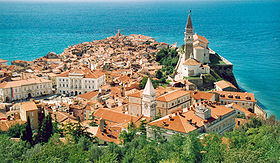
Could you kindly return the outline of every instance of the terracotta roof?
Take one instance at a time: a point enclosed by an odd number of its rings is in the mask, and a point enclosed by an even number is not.
[[[183,96],[190,94],[190,92],[181,90],[177,90],[175,91],[174,91],[170,93],[165,94],[161,96],[156,99],[158,101],[167,102],[172,101]]]
[[[197,116],[194,111],[187,111],[189,112],[185,112],[180,115],[179,113],[175,114],[171,114],[159,119],[149,123],[149,125],[161,127],[167,129],[185,133],[196,130],[197,129],[202,126],[202,123],[203,119]],[[196,122],[198,127],[196,127],[188,123],[188,120],[191,119],[194,124]]]
[[[236,109],[244,113],[246,117],[250,117],[255,115],[255,114],[240,106],[234,103],[232,103],[227,105],[226,106],[226,107],[230,107],[231,108]]]
[[[7,60],[0,59],[0,63],[4,63],[9,61]]]
[[[126,122],[127,123],[131,121],[132,120],[133,122],[137,121],[138,117],[126,114],[121,113],[117,111],[112,110],[103,108],[101,108],[96,111],[95,110],[94,116],[100,118],[116,123],[122,123]]]
[[[88,100],[90,100],[98,95],[100,93],[97,91],[90,91],[92,92],[88,92],[77,96],[77,97],[82,98]]]
[[[180,111],[172,114],[170,114],[157,120],[148,123],[149,125],[161,127],[167,129],[176,131],[186,133],[193,131],[203,126],[203,123],[210,123],[216,120],[220,116],[222,116],[234,111],[236,110],[229,108],[228,108],[223,105],[207,105],[207,109],[211,109],[211,117],[206,120],[205,120],[201,118],[195,114],[196,109],[189,109],[188,111],[179,113],[181,112]],[[189,119],[190,120],[192,121],[190,123]]]
[[[10,121],[7,120],[4,120],[0,121],[0,128],[2,131],[6,131],[11,127],[17,124],[24,124],[25,122],[20,119],[16,120]]]
[[[56,111],[58,112],[54,112],[52,115],[53,120],[54,119],[56,118],[57,122],[62,123],[70,122],[77,123],[78,121],[76,120],[77,118],[65,112],[60,111]]]
[[[23,102],[20,104],[22,109],[26,111],[33,111],[38,110],[38,109],[35,103],[31,101],[27,102]]]
[[[255,98],[254,94],[246,92],[238,92],[222,91],[213,91],[215,92],[219,94],[220,94],[220,99],[230,100],[239,101],[244,101],[257,102],[257,100],[255,100]]]
[[[106,129],[105,127],[103,133],[98,126],[98,129],[96,134],[96,138],[97,136],[98,138],[107,142],[113,142],[117,144],[120,144],[119,135],[121,132],[121,128],[119,127],[111,127],[111,125],[109,124],[107,124]]]
[[[225,88],[231,87],[235,89],[237,89],[233,84],[227,81],[223,80],[219,81],[214,83],[222,89],[226,89]]]
[[[188,59],[183,62],[183,66],[184,65],[192,66],[201,65],[201,63],[195,59],[191,58]]]
[[[197,34],[194,35],[197,36],[199,40],[202,40],[208,44],[209,42],[206,38]]]
[[[131,97],[136,97],[141,98],[142,96],[142,92],[144,91],[137,91],[137,92],[127,95]]]
[[[195,99],[196,100],[201,99],[209,101],[212,97],[213,99],[213,96],[215,96],[215,94],[207,92],[194,91],[190,91],[191,93],[191,97]]]
[[[68,77],[72,74],[79,74],[83,75],[84,78],[95,78],[95,79],[99,78],[104,75],[104,73],[98,70],[91,71],[90,69],[72,69],[72,70],[65,72],[61,74],[57,75],[57,77]]]
[[[15,81],[4,82],[0,84],[0,88],[8,88],[17,87],[25,85],[38,84],[43,83],[47,83],[47,82],[51,83],[51,80],[49,80],[42,78],[37,77],[35,78],[30,78],[25,80],[21,80]]]

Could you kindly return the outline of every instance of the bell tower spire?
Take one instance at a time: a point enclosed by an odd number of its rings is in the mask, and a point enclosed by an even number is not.
[[[148,79],[143,92],[142,95],[142,114],[147,117],[152,117],[150,118],[154,119],[156,115],[156,94],[152,83],[150,78],[148,78]]]
[[[188,18],[186,27],[185,32],[185,40],[184,38],[185,44],[185,60],[189,59],[190,57],[193,53],[193,29],[191,17],[191,10],[189,10]]]

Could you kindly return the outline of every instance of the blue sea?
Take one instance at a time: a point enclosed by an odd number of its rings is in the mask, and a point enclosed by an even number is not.
[[[176,42],[180,45],[183,44],[184,34],[188,10],[191,9],[194,31],[208,39],[210,48],[226,58],[234,64],[234,73],[240,87],[246,91],[254,93],[257,99],[264,107],[269,114],[274,114],[280,117],[280,83],[280,1],[274,1],[201,1],[195,2],[183,1],[179,2],[173,1],[167,2],[108,2],[76,3],[18,2],[0,2],[0,58],[10,60],[32,60],[53,51],[60,54],[68,46],[88,41],[92,41],[98,39],[102,39],[115,34],[119,28],[122,34],[141,34],[150,36],[161,42],[172,44]]]

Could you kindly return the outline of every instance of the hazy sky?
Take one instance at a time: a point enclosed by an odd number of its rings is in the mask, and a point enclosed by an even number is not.
[[[147,2],[152,1],[156,2],[163,1],[168,1],[172,2],[177,1],[246,1],[244,0],[0,0],[0,2],[139,2],[143,1]],[[245,0],[248,1],[262,1],[260,0]]]

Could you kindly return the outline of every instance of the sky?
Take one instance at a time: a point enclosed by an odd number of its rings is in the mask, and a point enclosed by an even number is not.
[[[167,1],[171,2],[178,1],[246,1],[244,0],[0,0],[0,2],[149,2],[153,1],[154,2]],[[262,1],[260,0],[245,0],[248,1]],[[271,0],[274,1],[279,1],[277,0]]]

